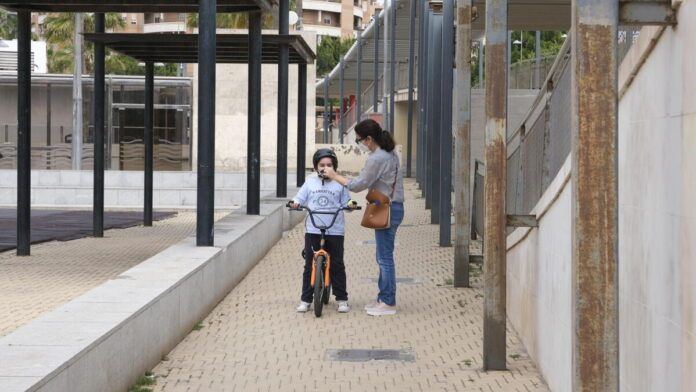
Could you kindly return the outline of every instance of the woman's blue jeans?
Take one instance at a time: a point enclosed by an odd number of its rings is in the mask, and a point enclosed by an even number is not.
[[[390,214],[390,228],[387,229],[375,230],[376,248],[376,257],[380,272],[378,283],[379,290],[378,299],[379,301],[392,306],[396,304],[396,278],[394,260],[394,251],[396,232],[404,217],[404,207],[403,203],[397,202],[392,202]]]

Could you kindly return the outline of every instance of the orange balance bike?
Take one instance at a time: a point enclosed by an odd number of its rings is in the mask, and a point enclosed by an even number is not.
[[[338,216],[341,211],[352,211],[361,209],[355,201],[351,201],[348,206],[340,208],[334,211],[313,211],[304,205],[298,208],[291,208],[288,203],[289,210],[296,211],[307,211],[313,226],[320,230],[321,234],[320,242],[320,246],[318,250],[313,250],[313,256],[312,269],[310,279],[310,284],[314,289],[314,311],[316,318],[321,316],[324,304],[328,304],[331,290],[330,273],[331,256],[328,251],[324,249],[326,232],[334,225]],[[318,225],[315,219],[315,215],[330,215],[333,217],[329,225]],[[302,253],[304,259],[304,249]]]

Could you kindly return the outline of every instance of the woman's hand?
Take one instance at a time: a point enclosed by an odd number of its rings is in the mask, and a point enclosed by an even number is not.
[[[322,170],[323,174],[324,177],[332,180],[336,179],[337,175],[337,174],[332,167],[327,167]]]

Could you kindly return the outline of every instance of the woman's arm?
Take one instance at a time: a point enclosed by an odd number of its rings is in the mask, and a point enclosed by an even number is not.
[[[375,183],[379,176],[380,172],[379,165],[373,160],[368,159],[359,176],[353,179],[349,179],[337,173],[331,168],[326,168],[324,175],[329,178],[338,182],[342,185],[347,187],[351,192],[360,192],[368,188]]]

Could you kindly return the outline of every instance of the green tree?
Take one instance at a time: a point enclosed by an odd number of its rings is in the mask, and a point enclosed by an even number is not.
[[[73,68],[73,38],[75,26],[75,18],[73,13],[55,13],[47,16],[45,20],[45,36],[48,46],[48,67],[50,72],[61,73],[71,73]],[[107,49],[106,58],[106,73],[121,73],[122,69],[119,65],[126,61],[115,57],[123,57]],[[111,30],[125,27],[126,23],[119,13],[106,13],[105,18],[105,26],[107,30]],[[93,44],[85,42],[84,59],[84,72],[89,73],[93,68]],[[94,14],[83,14],[83,32],[94,32]]]
[[[11,14],[4,10],[0,10],[0,39],[11,40],[16,39],[17,25],[17,19],[16,15]]]
[[[248,29],[248,13],[220,13],[216,15],[216,27],[220,29]],[[186,21],[189,28],[198,28],[198,14],[191,13],[187,15]],[[272,28],[273,24],[273,14],[265,14],[263,17],[263,28]]]
[[[340,39],[335,37],[323,37],[317,49],[317,75],[322,77],[329,73],[339,63],[341,55],[345,55],[356,40],[353,38],[344,38]]]

